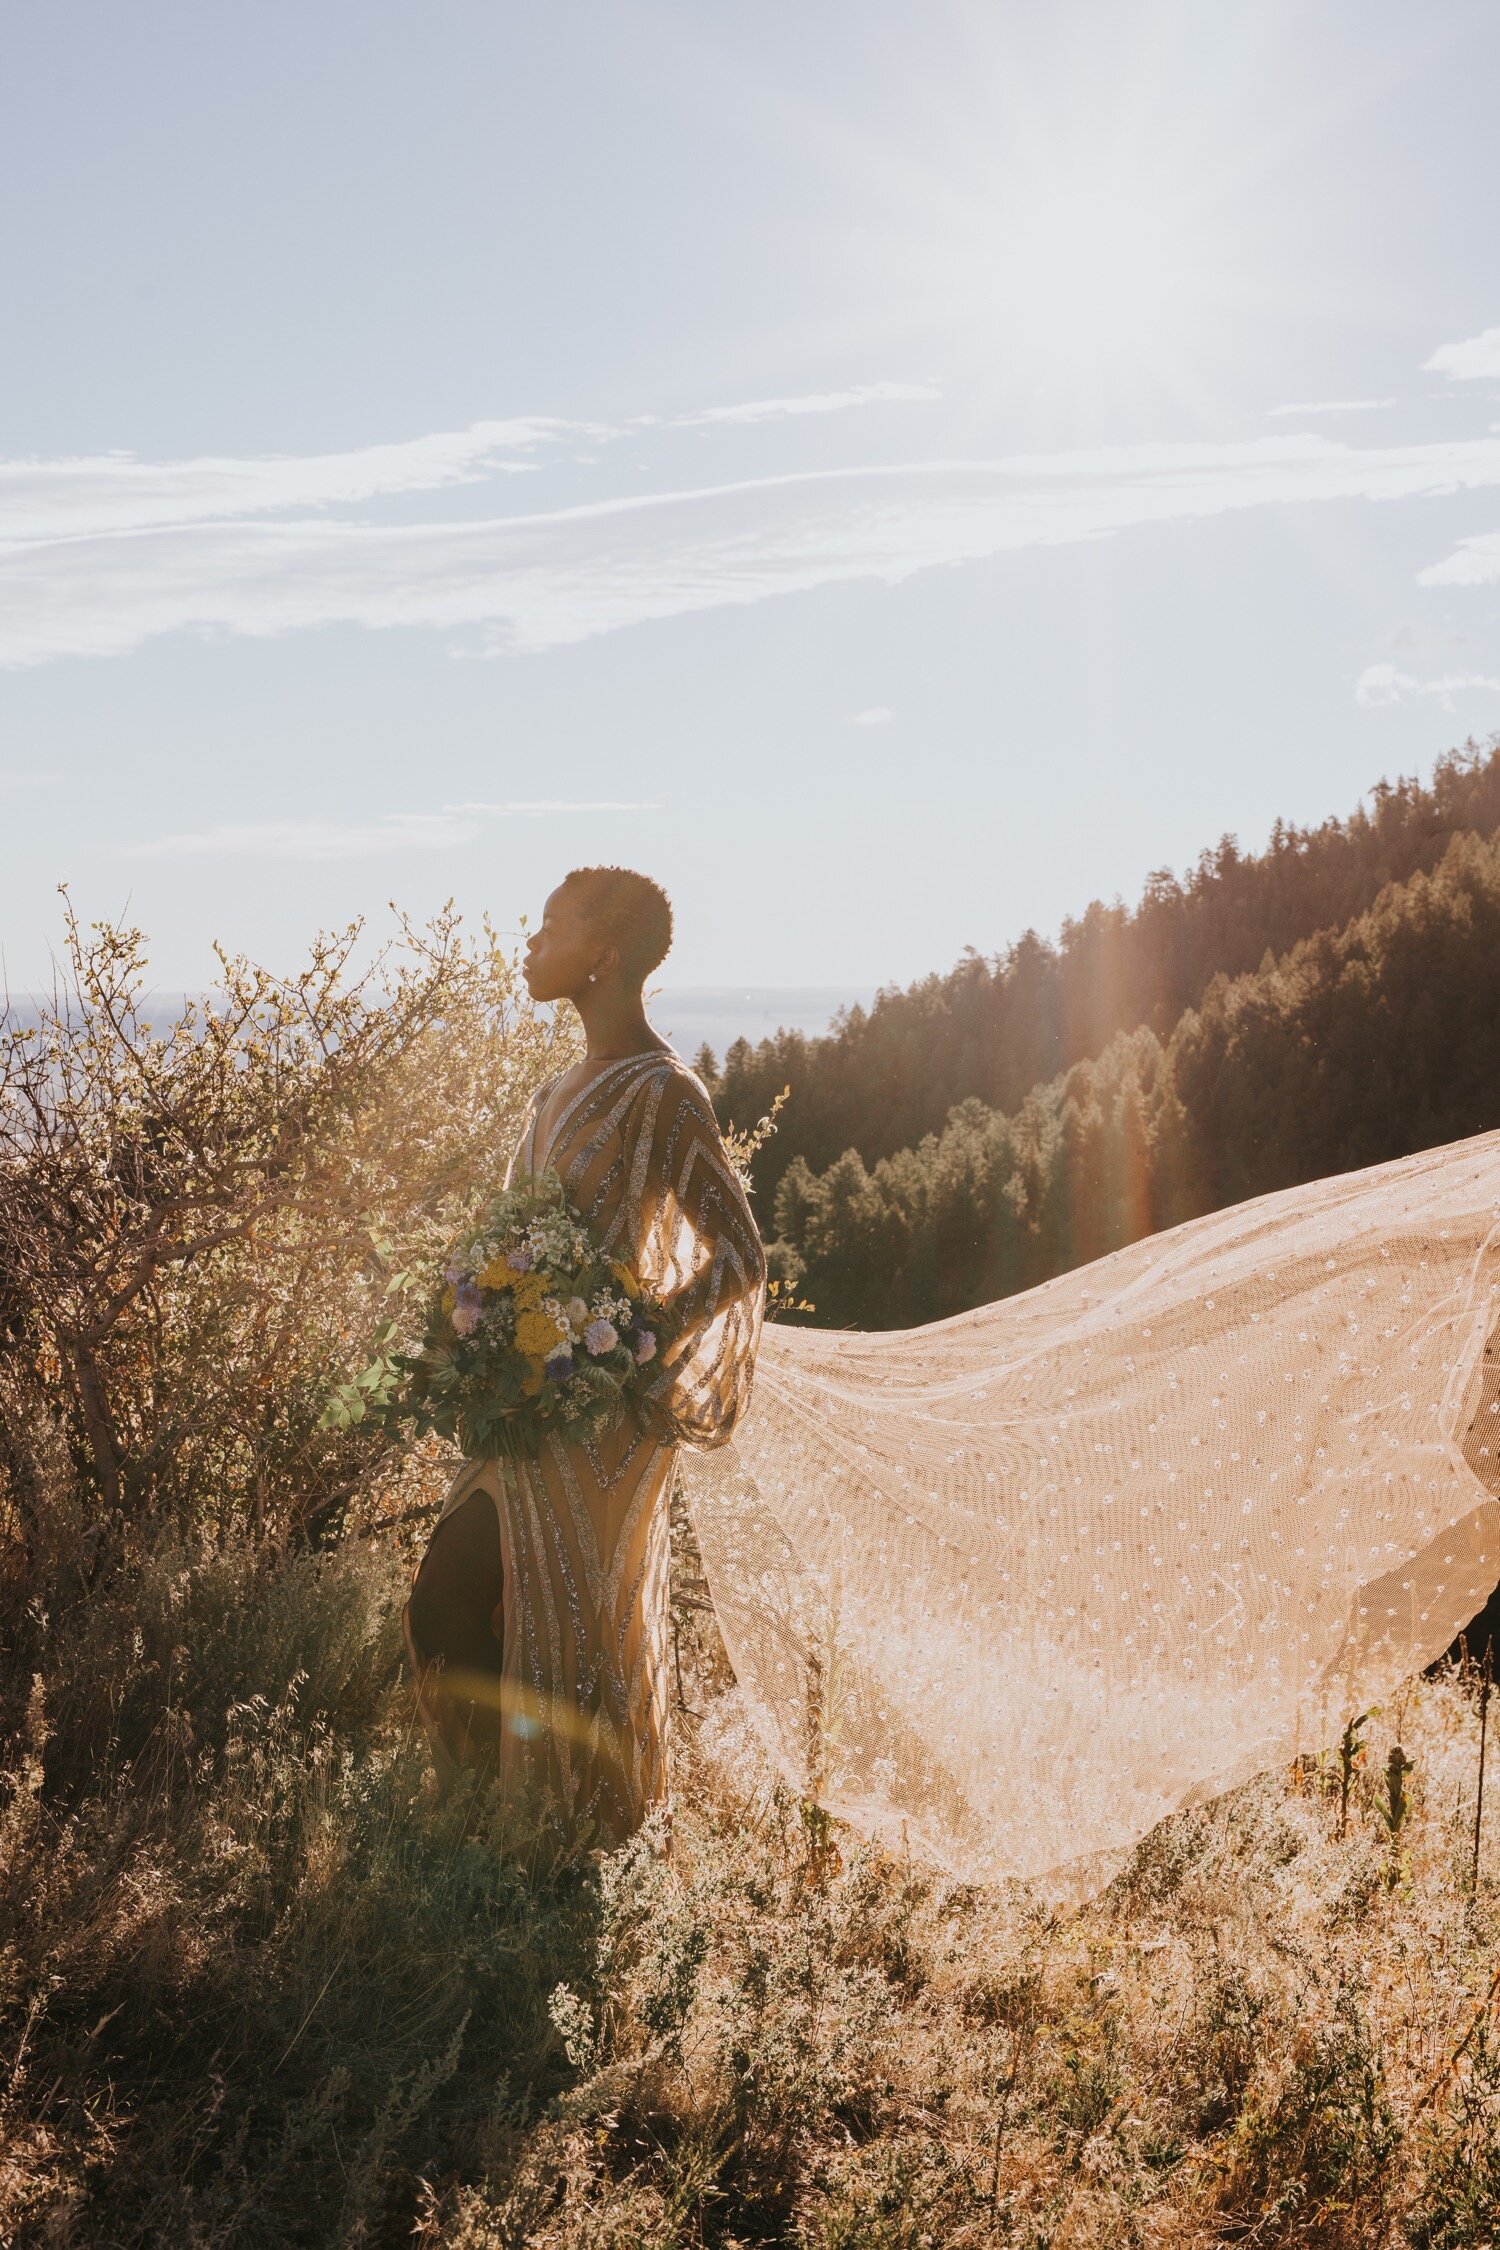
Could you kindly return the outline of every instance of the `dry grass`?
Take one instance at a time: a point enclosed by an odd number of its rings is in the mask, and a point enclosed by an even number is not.
[[[1409,2245],[1434,2250],[1492,2243],[1500,2226],[1500,2049],[1487,2008],[1500,1938],[1500,1834],[1468,1896],[1478,1726],[1472,1693],[1455,1674],[1424,1683],[1370,1721],[1341,1839],[1336,1766],[1279,1773],[1158,1829],[1105,1896],[1077,1911],[1024,1892],[963,1890],[828,1831],[765,1773],[690,1610],[683,1615],[684,1718],[674,1842],[649,1833],[602,1865],[549,1866],[483,1794],[432,1804],[396,1663],[397,1556],[356,1542],[326,1556],[164,1542],[78,1561],[77,1527],[59,1502],[50,1552],[11,1576],[1,1609],[8,1741],[0,1816],[0,2022],[13,2068],[0,2102],[0,2238],[20,2244],[253,2246],[413,2243],[450,2250],[791,2242],[810,2250],[891,2250],[910,2245]],[[1410,1811],[1392,1834],[1386,1761],[1399,1723]]]

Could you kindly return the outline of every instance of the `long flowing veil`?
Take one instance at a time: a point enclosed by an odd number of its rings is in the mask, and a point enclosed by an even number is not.
[[[726,1647],[753,1717],[788,1781],[867,1833],[976,1879],[1028,1875],[1093,1888],[1161,1817],[1299,1751],[1316,1749],[1448,1644],[1500,1580],[1500,1132],[1262,1198],[1158,1235],[1023,1294],[917,1330],[870,1334],[773,1327],[765,1334],[752,1403],[731,1445],[686,1459],[687,1494]]]

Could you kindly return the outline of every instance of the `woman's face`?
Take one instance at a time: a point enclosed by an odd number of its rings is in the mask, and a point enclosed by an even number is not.
[[[550,1002],[561,998],[574,999],[586,988],[591,972],[601,969],[609,949],[601,945],[598,935],[589,928],[577,895],[560,886],[546,900],[541,925],[530,938],[525,949],[523,975],[530,994],[537,1002]]]

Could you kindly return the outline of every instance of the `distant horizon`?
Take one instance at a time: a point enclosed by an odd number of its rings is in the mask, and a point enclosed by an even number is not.
[[[662,985],[647,995],[647,1011],[656,1028],[689,1063],[707,1044],[721,1065],[729,1047],[742,1037],[754,1044],[781,1031],[796,1031],[812,1038],[827,1033],[841,1010],[870,1005],[879,988],[872,986],[681,986]],[[214,988],[185,989],[151,986],[146,995],[147,1005],[179,1013],[187,1004],[201,1002]],[[0,994],[0,1025],[10,1015],[24,1020],[52,997],[45,991]]]
[[[1038,936],[1045,945],[1060,946],[1065,928],[1097,905],[1137,912],[1147,891],[1145,878],[1134,893],[1070,901],[1052,926],[1018,928],[989,947],[966,942],[946,959],[933,959],[906,975],[857,979],[679,981],[671,977],[648,993],[648,1010],[654,1015],[677,1009],[682,1027],[659,1026],[685,1056],[707,1043],[722,1062],[724,1048],[742,1035],[755,1042],[785,1028],[816,1037],[826,1032],[841,1009],[870,1006],[884,991],[903,992],[931,977],[945,977],[971,951],[987,962],[999,961],[1024,936]],[[1323,819],[1344,824],[1386,789],[1411,784],[1428,788],[1443,761],[1472,752],[1482,756],[1500,747],[1500,729],[1447,746],[1416,768],[1376,778],[1344,807],[1332,809]],[[1276,814],[1263,837],[1250,841],[1231,829],[1205,841],[1181,864],[1151,868],[1147,876],[1164,871],[1181,883],[1188,882],[1199,863],[1229,841],[1247,858],[1264,854],[1278,825],[1313,831],[1320,823],[1291,822]],[[0,958],[0,1015],[49,998],[45,985],[11,987]],[[152,1001],[181,1005],[214,989],[212,981],[192,986],[163,980],[145,987]],[[272,973],[290,974],[292,958],[281,968],[265,963]],[[372,938],[383,935],[373,914]],[[502,934],[519,941],[519,931]]]

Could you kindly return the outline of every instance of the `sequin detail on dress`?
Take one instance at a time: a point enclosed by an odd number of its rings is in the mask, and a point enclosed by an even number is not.
[[[764,1308],[764,1256],[757,1231],[701,1082],[672,1054],[652,1053],[605,1065],[568,1101],[539,1146],[537,1126],[551,1084],[537,1089],[505,1181],[554,1169],[598,1242],[673,1306],[680,1324],[646,1393],[646,1425],[629,1416],[586,1446],[568,1447],[554,1436],[535,1463],[470,1462],[450,1487],[445,1514],[482,1489],[495,1501],[505,1576],[502,1777],[506,1791],[534,1802],[570,1841],[619,1842],[668,1794],[668,1491],[680,1444],[709,1449],[727,1441],[747,1402]]]

